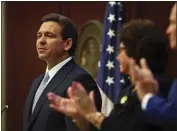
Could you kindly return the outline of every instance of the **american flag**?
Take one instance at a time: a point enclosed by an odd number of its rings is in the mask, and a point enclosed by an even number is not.
[[[121,2],[117,2],[113,1],[114,2],[108,2],[105,14],[103,35],[101,47],[101,57],[99,65],[99,69],[97,81],[101,91],[102,97],[102,113],[107,116],[110,112],[117,101],[118,100],[118,96],[120,92],[121,88],[120,87],[120,73],[119,64],[116,59],[117,51],[119,47],[120,41],[118,36],[118,32],[121,28],[123,21],[123,5]]]

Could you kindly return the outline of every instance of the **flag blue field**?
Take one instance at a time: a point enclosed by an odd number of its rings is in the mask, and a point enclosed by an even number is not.
[[[120,40],[118,36],[118,31],[121,29],[123,21],[123,3],[121,2],[117,2],[113,1],[115,2],[108,2],[105,14],[104,23],[104,27],[102,39],[101,50],[101,57],[99,65],[99,69],[97,81],[98,85],[99,85],[102,96],[102,113],[107,116],[109,114],[113,107],[114,103],[116,103],[117,102],[119,93],[121,89],[120,86],[120,73],[119,64],[116,59],[116,54],[120,44]]]

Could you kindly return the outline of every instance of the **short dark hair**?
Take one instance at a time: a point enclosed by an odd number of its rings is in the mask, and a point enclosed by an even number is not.
[[[51,14],[45,15],[46,16],[42,17],[41,22],[41,24],[48,21],[52,21],[58,23],[62,28],[61,37],[62,35],[63,40],[65,40],[69,38],[73,39],[72,40],[72,45],[69,51],[68,51],[70,56],[74,56],[77,45],[78,37],[78,33],[77,29],[75,25],[72,21],[72,20],[62,15],[54,13],[49,13]]]
[[[136,60],[136,63],[139,64],[141,58],[145,58],[149,67],[153,73],[160,73],[160,74],[164,73],[165,70],[168,62],[168,40],[164,32],[157,27],[152,21],[148,20],[143,20],[137,19],[139,20],[133,20],[125,24],[122,29],[120,36],[120,41],[125,45],[125,49],[128,56],[131,57]]]

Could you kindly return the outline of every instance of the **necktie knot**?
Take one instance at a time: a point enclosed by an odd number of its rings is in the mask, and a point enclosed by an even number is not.
[[[48,72],[46,73],[45,74],[43,80],[44,83],[47,83],[50,77]]]

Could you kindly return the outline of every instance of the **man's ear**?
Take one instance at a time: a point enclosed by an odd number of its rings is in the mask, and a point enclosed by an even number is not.
[[[69,39],[65,40],[64,46],[64,50],[67,51],[71,48],[72,44],[72,39],[71,38],[67,38]]]

